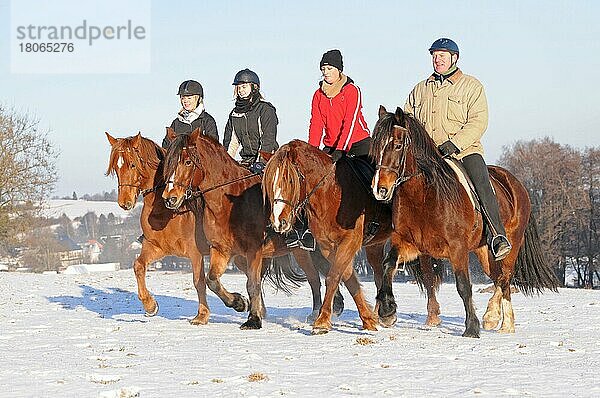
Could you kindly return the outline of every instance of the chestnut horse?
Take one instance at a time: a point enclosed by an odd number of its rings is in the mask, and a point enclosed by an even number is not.
[[[158,304],[146,287],[145,278],[147,265],[168,255],[190,258],[193,274],[193,282],[197,292],[199,305],[197,314],[189,323],[196,325],[208,324],[210,313],[206,298],[206,286],[203,259],[203,254],[209,254],[209,245],[203,232],[201,218],[197,217],[192,210],[197,199],[191,199],[177,211],[166,208],[161,195],[165,185],[162,174],[162,160],[165,154],[164,149],[140,134],[126,138],[114,138],[106,132],[108,140],[112,147],[107,175],[116,175],[118,180],[118,203],[124,210],[132,210],[140,193],[144,198],[140,222],[144,236],[141,252],[133,264],[138,286],[138,296],[144,307],[147,316],[154,316],[158,311]],[[287,289],[280,274],[290,273],[284,268],[290,265],[283,262],[274,264],[268,276],[273,285]],[[234,263],[240,270],[245,270],[246,265],[242,258],[236,257]],[[233,308],[239,311],[245,311],[246,305],[238,305]],[[317,302],[320,306],[320,293]]]
[[[276,151],[267,164],[263,181],[265,200],[271,207],[270,219],[275,230],[282,233],[288,233],[292,228],[300,212],[304,211],[307,217],[309,226],[325,257],[329,260],[331,267],[326,279],[326,293],[321,311],[313,326],[313,334],[325,333],[332,329],[331,316],[333,295],[342,279],[353,296],[363,323],[363,328],[367,330],[376,330],[377,319],[366,301],[355,275],[353,267],[354,256],[363,244],[365,226],[370,222],[376,220],[380,225],[378,232],[366,245],[368,259],[374,270],[376,284],[379,288],[381,283],[383,247],[391,232],[391,212],[389,207],[378,203],[366,189],[362,189],[347,159],[343,158],[334,165],[330,156],[305,142],[298,140],[293,140]],[[385,324],[395,322],[395,313],[390,318],[380,320]]]
[[[465,189],[461,186],[455,173],[439,153],[433,141],[424,128],[415,118],[398,108],[395,113],[388,113],[382,105],[379,110],[379,119],[375,126],[371,154],[378,164],[372,186],[375,197],[383,201],[392,201],[393,223],[391,258],[397,257],[396,262],[389,261],[384,264],[384,281],[380,295],[385,298],[380,309],[383,314],[395,310],[395,306],[387,306],[393,299],[391,284],[398,262],[412,260],[421,255],[450,260],[456,279],[456,287],[465,307],[466,315],[464,337],[479,337],[480,326],[472,300],[472,291],[468,267],[469,252],[475,252],[485,272],[494,282],[495,291],[488,304],[483,325],[486,330],[494,329],[502,320],[499,332],[514,333],[514,319],[510,288],[511,279],[527,295],[547,288],[556,291],[558,284],[556,278],[543,257],[538,241],[535,220],[530,215],[531,206],[527,190],[513,175],[501,167],[489,166],[491,180],[498,199],[501,217],[506,228],[507,236],[513,247],[511,253],[501,261],[495,261],[488,249],[484,233],[484,225],[481,215],[475,209]]]
[[[144,199],[140,222],[144,236],[141,252],[133,264],[138,286],[138,296],[144,307],[147,316],[154,316],[158,311],[158,304],[146,287],[145,277],[147,265],[168,255],[174,255],[191,259],[193,274],[193,282],[197,292],[199,305],[197,314],[190,322],[196,326],[208,323],[210,313],[206,299],[206,287],[203,263],[203,253],[208,253],[208,245],[203,233],[201,223],[188,208],[177,212],[166,208],[161,196],[164,185],[162,177],[162,160],[164,156],[164,149],[140,134],[126,138],[114,138],[107,132],[106,134],[111,146],[111,151],[107,175],[116,175],[118,182],[118,205],[125,210],[131,210],[135,205],[138,197],[141,193]]]
[[[289,255],[290,251],[285,244],[283,235],[275,234],[266,237],[267,215],[263,203],[261,187],[261,177],[240,166],[227,152],[219,142],[203,134],[197,129],[189,135],[177,135],[169,128],[166,133],[171,141],[165,160],[164,177],[168,184],[162,195],[168,208],[177,209],[187,197],[198,197],[202,199],[202,206],[197,210],[203,219],[203,228],[210,245],[210,269],[207,280],[208,287],[226,303],[231,303],[242,298],[237,292],[233,295],[224,288],[220,280],[231,257],[241,255],[247,259],[247,286],[250,302],[243,305],[249,309],[248,320],[240,327],[244,329],[260,329],[265,311],[261,291],[262,259]],[[302,249],[296,248],[291,251],[311,284],[313,295],[313,311],[320,307],[320,280],[308,253]]]

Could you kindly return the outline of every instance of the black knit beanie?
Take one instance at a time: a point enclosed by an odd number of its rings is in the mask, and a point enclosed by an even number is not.
[[[330,50],[324,53],[320,62],[320,69],[325,65],[329,65],[337,68],[340,72],[343,71],[343,64],[342,55],[340,51],[336,49]]]

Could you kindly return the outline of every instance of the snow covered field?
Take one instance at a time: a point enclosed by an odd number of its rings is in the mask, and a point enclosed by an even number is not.
[[[265,299],[269,313],[260,331],[243,331],[238,328],[247,316],[228,309],[212,294],[209,298],[212,314],[208,326],[192,326],[185,320],[195,315],[197,304],[190,274],[156,272],[148,274],[148,285],[160,304],[160,312],[155,318],[145,318],[137,297],[134,273],[130,270],[83,275],[0,274],[0,397],[45,397],[136,396],[144,397],[257,396],[558,396],[600,396],[600,291],[566,290],[529,299],[519,294],[513,296],[517,330],[513,336],[483,331],[480,339],[462,339],[464,310],[453,285],[443,285],[439,298],[442,308],[442,327],[424,328],[425,302],[415,285],[398,283],[394,286],[398,307],[398,323],[394,328],[371,332],[359,331],[360,320],[346,290],[346,312],[334,322],[334,330],[326,335],[312,336],[305,318],[310,312],[310,291],[306,284],[292,298],[265,286]],[[227,275],[223,281],[230,290],[245,291],[245,276]],[[474,297],[481,319],[489,294],[475,293]],[[364,283],[368,298],[374,300],[374,284]]]

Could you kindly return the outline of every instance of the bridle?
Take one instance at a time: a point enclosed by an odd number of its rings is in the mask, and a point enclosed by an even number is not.
[[[295,205],[290,201],[285,199],[279,198],[273,199],[273,205],[280,202],[292,208],[290,213],[292,220],[296,219],[297,215],[302,211],[309,201],[311,196],[322,186],[326,179],[335,169],[335,164],[333,164],[329,170],[323,176],[312,189],[312,190],[305,195],[304,199],[298,201]],[[296,172],[299,176],[300,182],[301,187],[305,187],[304,186],[305,177],[295,164],[293,166]]]
[[[141,180],[142,175],[140,171],[136,171],[138,178],[137,177],[138,185],[132,184],[126,184],[118,183],[118,189],[120,190],[121,187],[131,187],[136,188],[138,192],[137,191],[136,197],[140,195],[140,194],[145,197],[148,194],[155,191],[165,184],[160,184],[146,189],[142,189],[140,180]],[[134,148],[131,151],[135,153],[140,164],[145,165],[144,161],[140,155],[138,150]],[[119,153],[123,153],[130,152],[129,149],[125,150],[122,149],[117,151]]]
[[[391,188],[393,189],[404,183],[412,178],[422,174],[421,172],[410,174],[407,175],[406,167],[406,163],[409,145],[411,144],[411,140],[409,134],[405,133],[403,142],[401,148],[394,148],[394,150],[401,150],[401,154],[398,163],[398,167],[395,167],[379,164],[376,165],[376,170],[385,170],[395,174],[396,178]],[[391,128],[402,128],[401,126],[395,125]],[[384,157],[382,155],[381,159]],[[402,167],[402,170],[399,168]]]
[[[181,149],[187,151],[190,160],[193,166],[190,179],[187,185],[172,181],[168,181],[166,182],[185,189],[183,200],[186,200],[192,198],[202,197],[206,193],[219,188],[233,184],[237,182],[261,175],[256,173],[254,173],[240,177],[202,189],[193,189],[192,183],[196,168],[201,169],[200,160],[194,150],[189,150],[196,147],[188,147],[186,146]]]

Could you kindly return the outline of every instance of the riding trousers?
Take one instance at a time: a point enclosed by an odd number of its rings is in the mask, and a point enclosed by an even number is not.
[[[489,216],[489,221],[492,225],[488,226],[486,234],[490,241],[494,236],[499,235],[506,236],[505,228],[500,218],[498,202],[491,185],[488,169],[481,154],[476,153],[465,156],[461,160],[469,176],[473,183],[476,192],[480,200],[481,204],[487,212]]]

